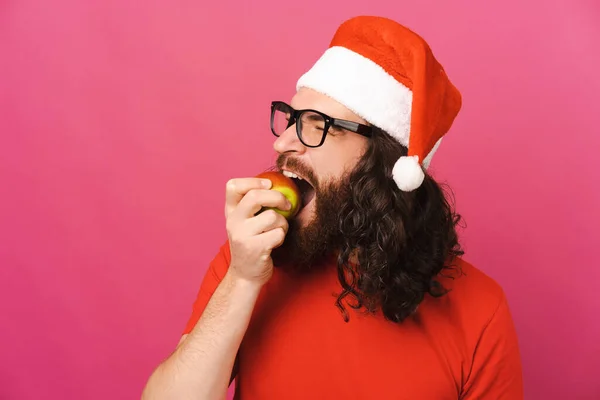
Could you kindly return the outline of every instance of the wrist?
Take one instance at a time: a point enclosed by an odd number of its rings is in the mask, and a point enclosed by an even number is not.
[[[259,291],[267,280],[264,280],[249,278],[239,273],[234,267],[230,266],[224,278],[224,280],[228,281],[230,285],[244,289],[252,291]]]

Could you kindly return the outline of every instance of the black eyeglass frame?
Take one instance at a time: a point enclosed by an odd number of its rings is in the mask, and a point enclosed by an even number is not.
[[[282,105],[290,111],[290,118],[286,129],[288,129],[291,125],[296,124],[296,132],[299,139],[304,146],[312,148],[320,147],[324,142],[330,127],[338,127],[361,135],[367,137],[371,137],[373,133],[373,127],[352,121],[330,117],[326,114],[317,110],[307,109],[296,110],[287,103],[280,101],[273,101],[271,104],[271,110],[270,125],[272,133],[277,137],[279,137],[275,130],[274,123],[275,113]],[[323,134],[320,143],[316,145],[308,145],[303,141],[300,126],[297,122],[305,112],[310,112],[315,113],[323,117],[324,123]]]

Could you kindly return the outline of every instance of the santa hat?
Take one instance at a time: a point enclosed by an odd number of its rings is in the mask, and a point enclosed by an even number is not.
[[[461,107],[461,95],[448,78],[443,68],[434,57],[427,43],[414,32],[392,20],[380,17],[362,16],[347,20],[338,28],[328,48],[316,63],[297,81],[297,88],[307,87],[326,95],[341,103],[365,120],[388,133],[408,149],[408,155],[399,158],[393,168],[393,179],[402,191],[416,190],[424,180],[423,168],[427,168],[444,135],[450,128]]]

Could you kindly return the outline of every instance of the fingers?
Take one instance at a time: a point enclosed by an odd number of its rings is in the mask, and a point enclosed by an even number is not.
[[[286,233],[283,228],[276,228],[266,232],[258,236],[263,242],[266,249],[270,251],[282,245],[285,239]]]
[[[226,185],[226,199],[225,212],[227,217],[231,213],[246,194],[251,190],[264,189],[269,189],[272,184],[270,180],[257,178],[238,178],[229,180]]]
[[[236,208],[236,213],[243,218],[251,218],[264,207],[273,208],[277,208],[283,210],[290,210],[291,205],[285,196],[279,191],[263,189],[255,189],[248,192],[241,200]]]
[[[284,237],[288,230],[289,225],[286,219],[282,215],[278,213],[273,210],[267,210],[256,216],[248,220],[247,221],[247,228],[250,235],[257,235],[279,228],[283,229]]]

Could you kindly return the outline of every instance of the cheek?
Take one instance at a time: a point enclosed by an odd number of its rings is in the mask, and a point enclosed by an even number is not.
[[[341,176],[346,166],[347,160],[343,157],[338,154],[333,154],[318,160],[314,160],[314,166],[316,175],[320,183],[322,184],[331,180],[334,180]]]
[[[344,141],[325,143],[318,154],[313,154],[312,160],[315,172],[321,182],[333,179],[337,179],[342,176],[348,171],[353,170],[356,165],[360,160],[368,146],[368,139],[361,137],[343,137]]]

